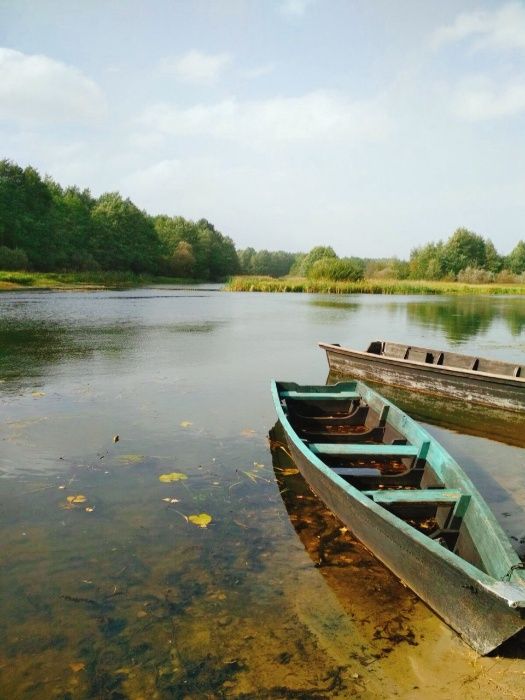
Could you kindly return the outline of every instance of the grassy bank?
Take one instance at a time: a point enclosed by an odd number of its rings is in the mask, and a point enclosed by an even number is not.
[[[226,288],[230,291],[330,293],[343,294],[363,293],[376,294],[419,294],[423,295],[460,294],[485,294],[492,295],[525,294],[525,285],[515,284],[468,284],[456,282],[452,282],[405,280],[386,280],[367,279],[356,282],[335,282],[328,280],[309,280],[305,278],[294,277],[276,278],[257,276],[236,276],[231,279]]]
[[[122,289],[153,284],[196,284],[197,280],[163,277],[127,272],[87,272],[53,273],[0,271],[0,291],[5,290],[34,288],[41,289],[85,290],[94,289]]]

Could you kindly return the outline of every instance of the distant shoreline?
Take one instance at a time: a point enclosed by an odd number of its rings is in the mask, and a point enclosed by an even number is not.
[[[22,272],[0,271],[0,292],[27,290],[52,291],[91,291],[109,289],[126,289],[154,284],[173,284],[184,286],[199,284],[207,282],[204,280],[159,276],[126,272]]]
[[[431,281],[421,280],[367,279],[354,282],[346,281],[314,280],[298,277],[275,278],[259,276],[234,276],[225,287],[226,291],[249,292],[275,292],[345,294],[394,294],[427,295],[461,294],[470,295],[525,295],[525,284],[506,284],[496,283],[468,284],[460,282]]]

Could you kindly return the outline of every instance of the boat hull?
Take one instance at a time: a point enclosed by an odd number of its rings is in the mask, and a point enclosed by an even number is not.
[[[506,601],[484,586],[476,579],[410,535],[409,531],[397,527],[394,521],[358,498],[353,498],[351,494],[337,483],[338,477],[332,478],[314,465],[286,434],[287,443],[292,457],[299,470],[314,492],[341,521],[354,533],[357,538],[403,582],[407,585],[471,646],[482,655],[489,653],[520,631],[525,625],[520,609],[511,608]]]
[[[450,398],[486,406],[490,406],[512,411],[525,411],[525,384],[523,380],[518,380],[511,377],[495,376],[473,371],[433,365],[383,356],[322,343],[320,345],[326,352],[330,372],[342,377],[349,377],[378,382],[432,395],[444,395]]]

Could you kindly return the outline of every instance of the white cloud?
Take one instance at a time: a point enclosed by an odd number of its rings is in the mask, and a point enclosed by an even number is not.
[[[517,49],[525,49],[525,5],[520,2],[510,2],[493,11],[483,11],[467,12],[459,14],[452,24],[439,28],[434,34],[432,40],[433,46],[437,48],[445,44],[468,39],[475,39],[474,48]]]
[[[452,98],[452,108],[455,114],[465,120],[474,122],[516,115],[525,111],[525,82],[514,81],[502,86],[498,83],[485,77],[476,77],[462,82],[456,89]]]
[[[105,98],[98,85],[75,68],[42,55],[30,55],[7,48],[0,48],[0,118],[18,120],[26,122],[88,122],[102,117],[106,110]]]
[[[155,105],[145,111],[140,119],[143,125],[169,135],[188,136],[205,136],[236,141],[256,146],[274,142],[291,142],[317,140],[336,142],[378,141],[388,133],[389,123],[386,113],[374,102],[353,102],[341,94],[318,91],[294,98],[274,98],[265,100],[242,102],[232,99],[209,105],[201,104],[186,108],[163,103]]]
[[[314,0],[282,0],[279,9],[280,13],[286,16],[295,17],[302,17],[305,13],[308,7],[313,4]]]
[[[276,66],[274,63],[269,63],[249,69],[246,69],[241,72],[242,76],[248,79],[254,79],[271,74],[275,70]]]
[[[164,58],[160,63],[160,69],[164,72],[174,73],[181,81],[191,83],[212,83],[217,80],[220,75],[230,64],[232,60],[231,55],[227,53],[211,54],[206,54],[196,50],[192,50],[184,55],[177,58]]]

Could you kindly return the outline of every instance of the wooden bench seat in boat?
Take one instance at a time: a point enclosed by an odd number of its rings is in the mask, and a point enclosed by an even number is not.
[[[431,537],[437,539],[443,538],[443,542],[452,549],[456,542],[460,525],[471,500],[471,495],[462,493],[459,489],[431,488],[410,490],[404,489],[393,489],[367,490],[362,492],[377,503],[385,507],[392,506],[434,506],[438,508],[449,507],[448,515],[438,519],[441,526]]]
[[[386,444],[370,444],[318,443],[312,443],[308,445],[309,449],[315,454],[320,455],[335,455],[346,456],[351,455],[376,457],[413,457],[419,460],[426,458],[430,446],[430,442],[424,442],[419,446],[412,445]]]
[[[318,400],[326,400],[341,401],[356,400],[361,398],[360,394],[356,392],[344,391],[336,393],[328,392],[317,393],[307,392],[301,392],[293,390],[281,392],[281,398],[284,398],[298,400],[306,400],[314,402]]]
[[[369,490],[361,492],[371,498],[376,502],[383,505],[390,504],[431,504],[441,506],[453,505],[463,498],[470,500],[470,496],[467,496],[457,489],[433,488],[429,489],[391,489]]]

